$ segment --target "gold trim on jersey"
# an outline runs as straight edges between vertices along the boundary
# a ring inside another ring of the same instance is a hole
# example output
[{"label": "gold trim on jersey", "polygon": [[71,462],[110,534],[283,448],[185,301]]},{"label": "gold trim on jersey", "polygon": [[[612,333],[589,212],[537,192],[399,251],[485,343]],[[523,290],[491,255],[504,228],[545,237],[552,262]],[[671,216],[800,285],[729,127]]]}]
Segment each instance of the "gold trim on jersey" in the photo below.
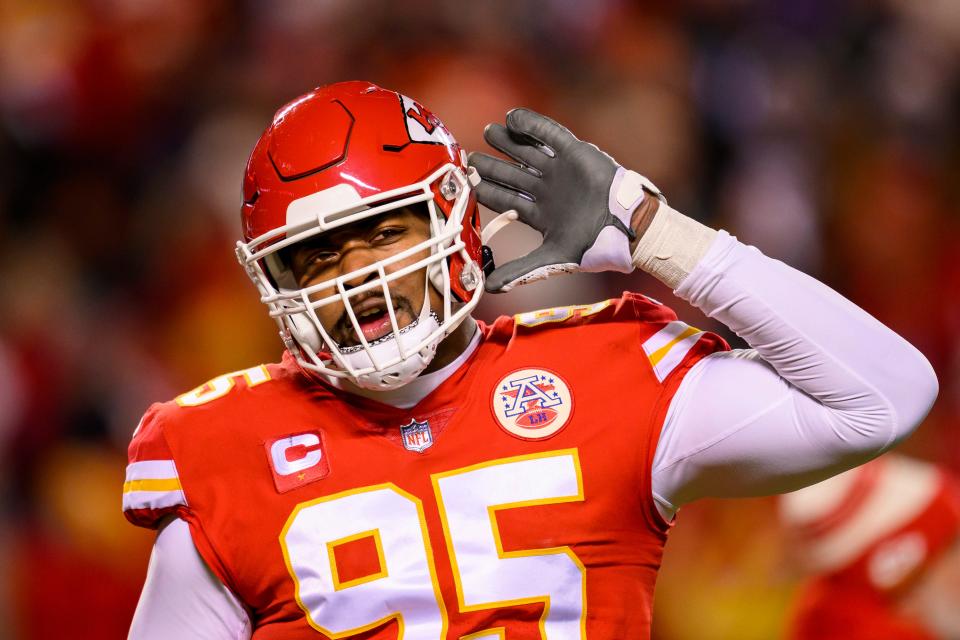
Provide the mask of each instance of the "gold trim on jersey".
[{"label": "gold trim on jersey", "polygon": [[265,365],[258,365],[244,370],[240,370],[220,375],[189,391],[176,397],[175,402],[182,407],[193,407],[201,405],[224,396],[234,388],[237,378],[243,377],[249,389],[271,380],[271,376]]},{"label": "gold trim on jersey", "polygon": [[644,351],[647,355],[654,373],[659,381],[663,382],[682,361],[704,333],[701,329],[692,327],[681,321],[672,321],[648,338],[643,344]]},{"label": "gold trim on jersey", "polygon": [[506,636],[505,627],[497,627],[461,636],[458,640],[473,640],[483,638],[497,638],[500,640],[505,640]]},{"label": "gold trim on jersey", "polygon": [[[314,629],[335,640],[366,632],[393,620],[397,620],[399,639],[404,637],[405,622],[402,612],[397,611],[361,626],[338,633],[328,630],[314,620],[312,612],[302,599],[300,581],[293,567],[286,541],[287,534],[298,514],[304,509],[317,504],[336,500],[349,496],[386,489],[407,498],[415,505],[420,526],[430,580],[441,620],[441,638],[445,637],[449,626],[449,619],[436,571],[428,529],[422,501],[416,496],[390,482],[347,490],[300,503],[292,511],[280,533],[279,540],[285,565],[294,585],[294,598],[300,608],[304,613],[306,622]],[[386,564],[381,554],[381,561],[385,571],[381,578],[386,576]],[[356,586],[359,581],[350,586]]]},{"label": "gold trim on jersey", "polygon": [[586,317],[598,313],[615,302],[614,300],[607,300],[591,304],[556,307],[521,313],[514,316],[515,323],[524,326],[532,328],[543,324],[563,322],[575,316]]},{"label": "gold trim on jersey", "polygon": [[123,509],[160,509],[187,504],[175,465],[174,460],[151,460],[130,463],[126,469],[126,476],[123,488]]},{"label": "gold trim on jersey", "polygon": [[586,569],[583,563],[569,546],[510,551],[504,551],[496,515],[501,510],[531,506],[557,504],[584,500],[583,481],[578,449],[572,448],[502,458],[484,462],[445,472],[432,474],[431,479],[436,497],[453,574],[460,612],[468,612],[542,602],[544,606],[538,625],[541,638],[547,639],[545,626],[551,604],[549,594],[508,600],[486,602],[475,605],[466,605],[459,566],[457,560],[447,513],[439,483],[441,479],[485,468],[534,459],[570,456],[574,465],[577,484],[577,493],[573,495],[527,500],[488,506],[487,511],[498,557],[502,559],[515,557],[565,554],[580,569],[582,606],[579,623],[581,639],[586,639],[586,620],[587,602]]},{"label": "gold trim on jersey", "polygon": [[[337,591],[389,576],[381,539],[379,529],[372,529],[331,541],[326,543],[333,581],[334,590]],[[374,540],[379,563],[380,571],[345,581],[341,581],[335,555],[335,548],[344,544],[369,537]]]}]

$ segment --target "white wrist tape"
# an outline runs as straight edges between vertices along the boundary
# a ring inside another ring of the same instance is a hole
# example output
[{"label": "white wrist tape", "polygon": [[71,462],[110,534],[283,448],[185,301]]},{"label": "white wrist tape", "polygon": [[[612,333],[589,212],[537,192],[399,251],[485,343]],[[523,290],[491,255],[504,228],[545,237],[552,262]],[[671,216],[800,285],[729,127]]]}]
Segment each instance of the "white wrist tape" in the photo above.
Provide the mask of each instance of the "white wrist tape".
[{"label": "white wrist tape", "polygon": [[637,244],[632,256],[634,266],[652,275],[674,289],[678,287],[706,253],[718,232],[675,210],[661,201],[658,209],[652,222]]}]

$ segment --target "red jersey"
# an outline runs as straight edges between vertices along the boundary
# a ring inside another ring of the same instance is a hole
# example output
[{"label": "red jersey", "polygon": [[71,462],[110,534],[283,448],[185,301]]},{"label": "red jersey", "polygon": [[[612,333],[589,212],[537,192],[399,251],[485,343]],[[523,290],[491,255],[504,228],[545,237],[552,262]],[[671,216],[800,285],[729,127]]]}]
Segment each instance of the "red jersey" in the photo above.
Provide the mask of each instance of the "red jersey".
[{"label": "red jersey", "polygon": [[412,409],[399,409],[336,390],[299,367],[293,359],[222,376],[170,402],[151,406],[134,435],[124,491],[124,513],[135,524],[155,528],[162,517],[173,513],[188,522],[195,545],[210,568],[248,608],[256,639],[342,637],[426,639],[491,638],[649,638],[653,591],[668,530],[651,498],[651,464],[666,410],[685,372],[704,355],[727,347],[721,338],[680,323],[671,310],[642,296],[626,293],[620,300],[527,313],[482,326],[482,341],[466,363]]}]

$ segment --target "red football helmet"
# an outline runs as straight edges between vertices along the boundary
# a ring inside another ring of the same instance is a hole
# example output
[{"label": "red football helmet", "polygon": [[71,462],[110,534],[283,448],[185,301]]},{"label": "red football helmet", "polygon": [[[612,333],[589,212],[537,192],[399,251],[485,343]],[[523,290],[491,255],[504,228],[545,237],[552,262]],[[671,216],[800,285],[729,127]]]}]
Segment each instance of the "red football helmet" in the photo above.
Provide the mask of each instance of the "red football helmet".
[{"label": "red football helmet", "polygon": [[[410,382],[430,363],[441,340],[463,321],[476,305],[483,290],[478,207],[472,187],[479,179],[467,169],[464,152],[438,118],[416,101],[367,82],[351,81],[319,87],[281,108],[256,145],[248,161],[243,187],[242,221],[244,241],[237,244],[237,255],[277,322],[285,345],[304,367],[372,389],[392,388]],[[277,251],[313,236],[414,203],[427,203],[432,238],[388,258],[324,282],[301,289]],[[429,286],[436,288],[443,296],[443,309],[431,309],[428,297],[417,320],[403,327],[398,326],[388,285],[392,281],[422,268]],[[375,289],[382,292],[393,331],[368,343],[360,327],[350,299]],[[315,311],[321,306],[342,302],[360,344],[353,346],[339,346],[322,326]],[[429,257],[388,274],[386,267],[429,249]],[[360,278],[364,283],[350,288],[344,284]],[[319,297],[324,289],[335,293]]]}]

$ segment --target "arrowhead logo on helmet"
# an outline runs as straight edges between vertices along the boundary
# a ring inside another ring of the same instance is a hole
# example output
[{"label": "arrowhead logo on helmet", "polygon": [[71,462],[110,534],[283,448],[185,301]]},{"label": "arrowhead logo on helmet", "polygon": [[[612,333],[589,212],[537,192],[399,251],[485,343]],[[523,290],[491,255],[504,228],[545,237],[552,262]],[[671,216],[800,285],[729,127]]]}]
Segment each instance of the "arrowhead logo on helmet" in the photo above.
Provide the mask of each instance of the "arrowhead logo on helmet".
[{"label": "arrowhead logo on helmet", "polygon": [[[461,147],[434,114],[410,98],[366,82],[350,81],[320,87],[288,103],[279,110],[251,153],[244,178],[242,214],[243,240],[237,243],[237,255],[280,328],[281,338],[303,367],[337,378],[345,378],[362,387],[374,389],[392,388],[409,382],[430,363],[440,342],[471,313],[483,290],[478,208]],[[411,205],[424,206],[429,213],[431,238],[419,245],[337,278],[301,289],[278,254],[281,249],[357,222]],[[351,306],[360,296],[377,294],[389,301],[390,266],[418,252],[428,256],[403,271],[422,269],[427,283],[443,296],[441,308],[431,310],[428,295],[418,317],[401,327],[390,311],[390,333],[372,342],[364,337]],[[349,315],[360,344],[342,349],[319,321],[316,310],[329,304],[342,304]],[[363,277],[364,283],[348,289],[342,283]],[[316,300],[320,292],[336,292]]]},{"label": "arrowhead logo on helmet", "polygon": [[429,136],[434,130],[436,126],[413,107],[406,110],[407,117],[416,121],[424,130]]}]

